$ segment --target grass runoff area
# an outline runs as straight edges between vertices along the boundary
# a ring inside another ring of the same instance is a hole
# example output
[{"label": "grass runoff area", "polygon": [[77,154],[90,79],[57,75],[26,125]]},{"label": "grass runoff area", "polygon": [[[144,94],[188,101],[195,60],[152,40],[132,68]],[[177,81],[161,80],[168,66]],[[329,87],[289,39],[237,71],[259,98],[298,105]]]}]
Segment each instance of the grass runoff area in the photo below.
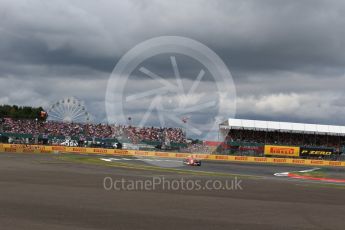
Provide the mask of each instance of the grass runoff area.
[{"label": "grass runoff area", "polygon": [[[56,159],[66,162],[87,164],[98,165],[108,167],[122,168],[131,170],[143,170],[155,172],[159,172],[172,173],[184,175],[204,176],[213,177],[229,177],[233,178],[235,177],[245,179],[264,179],[264,176],[256,175],[247,175],[230,173],[220,172],[215,172],[198,170],[179,168],[166,168],[162,167],[143,164],[133,164],[125,162],[113,161],[109,162],[101,160],[103,156],[97,155],[99,156],[84,154],[59,153],[61,154],[55,156]],[[342,170],[336,173],[327,168],[318,168],[317,170],[304,172],[299,172],[297,171],[291,172],[297,175],[307,176],[321,178],[333,178],[344,179],[345,177]],[[319,187],[327,187],[340,188],[345,189],[344,184],[324,183],[307,183],[312,186]]]},{"label": "grass runoff area", "polygon": [[142,170],[162,172],[193,175],[204,176],[215,176],[228,177],[251,178],[256,179],[261,178],[260,176],[248,175],[235,174],[229,173],[215,172],[205,171],[193,170],[183,169],[171,168],[167,168],[156,166],[141,164],[135,164],[120,162],[112,162],[114,161],[109,162],[101,160],[101,156],[93,156],[85,154],[82,155],[78,154],[61,153],[61,154],[55,156],[56,159],[69,162],[98,165],[109,167],[126,168],[124,169]]},{"label": "grass runoff area", "polygon": [[345,179],[345,175],[342,173],[335,173],[329,169],[327,168],[319,168],[313,171],[303,172],[300,171],[299,173],[298,171],[294,172],[293,173],[293,174],[303,176],[319,178],[332,178],[341,179]]}]

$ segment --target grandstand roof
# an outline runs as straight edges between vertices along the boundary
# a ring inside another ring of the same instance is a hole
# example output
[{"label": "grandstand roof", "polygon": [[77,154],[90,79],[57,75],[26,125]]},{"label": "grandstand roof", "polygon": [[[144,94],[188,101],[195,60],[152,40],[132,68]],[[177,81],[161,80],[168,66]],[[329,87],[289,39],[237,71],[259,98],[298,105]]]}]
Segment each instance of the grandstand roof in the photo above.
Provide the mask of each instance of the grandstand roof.
[{"label": "grandstand roof", "polygon": [[345,126],[324,125],[318,124],[293,123],[287,122],[263,121],[259,120],[255,120],[235,119],[230,118],[225,122],[221,124],[221,128],[233,128],[256,129],[267,130],[288,131],[306,133],[330,134],[337,135],[345,135]]}]

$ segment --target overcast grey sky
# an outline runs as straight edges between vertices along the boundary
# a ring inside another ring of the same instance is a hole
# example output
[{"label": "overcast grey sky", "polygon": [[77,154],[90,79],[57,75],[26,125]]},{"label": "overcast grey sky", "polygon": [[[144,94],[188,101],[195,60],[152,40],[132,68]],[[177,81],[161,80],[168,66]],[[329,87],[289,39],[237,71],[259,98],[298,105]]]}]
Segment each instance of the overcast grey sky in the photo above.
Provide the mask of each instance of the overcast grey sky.
[{"label": "overcast grey sky", "polygon": [[95,1],[87,0],[0,0],[0,104],[11,104],[45,106],[66,96],[76,96],[86,102],[89,112],[95,115],[98,121],[105,120],[105,108],[104,101],[107,82],[110,75],[119,58],[138,43],[157,36],[173,35],[186,37],[194,39],[213,49],[223,60],[231,72],[235,83],[237,95],[237,118],[246,118],[345,125],[345,1],[341,0],[222,0],[190,0],[186,1],[142,0]]}]

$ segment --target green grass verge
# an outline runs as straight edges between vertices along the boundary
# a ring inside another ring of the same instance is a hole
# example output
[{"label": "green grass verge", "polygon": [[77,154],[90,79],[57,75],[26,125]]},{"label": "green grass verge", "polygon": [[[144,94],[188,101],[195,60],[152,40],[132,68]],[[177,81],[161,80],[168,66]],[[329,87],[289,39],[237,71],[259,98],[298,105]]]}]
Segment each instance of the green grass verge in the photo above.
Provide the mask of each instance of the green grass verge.
[{"label": "green grass verge", "polygon": [[321,168],[319,169],[314,171],[308,172],[293,172],[293,174],[304,176],[307,176],[319,178],[328,178],[329,176],[328,171],[327,173],[327,169]]},{"label": "green grass verge", "polygon": [[183,174],[203,176],[209,176],[232,177],[250,178],[257,179],[262,177],[251,175],[246,175],[226,173],[216,172],[202,171],[190,170],[171,168],[165,168],[157,166],[146,165],[140,164],[134,164],[119,162],[107,162],[100,159],[100,156],[77,155],[67,154],[62,154],[60,155],[54,156],[56,159],[69,162],[98,165],[110,167],[124,168],[128,169],[139,170],[154,171],[172,173]]}]

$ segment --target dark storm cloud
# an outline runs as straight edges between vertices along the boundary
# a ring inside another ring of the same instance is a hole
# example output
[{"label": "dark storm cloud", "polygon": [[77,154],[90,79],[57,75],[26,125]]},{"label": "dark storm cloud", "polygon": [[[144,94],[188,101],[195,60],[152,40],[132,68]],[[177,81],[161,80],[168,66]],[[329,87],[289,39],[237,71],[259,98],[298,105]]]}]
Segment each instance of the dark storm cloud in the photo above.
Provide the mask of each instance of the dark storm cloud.
[{"label": "dark storm cloud", "polygon": [[[276,120],[324,122],[331,120],[335,123],[340,124],[345,122],[339,115],[345,111],[341,105],[345,98],[342,92],[345,78],[345,1],[300,0],[290,1],[279,0],[209,1],[205,0],[177,1],[163,1],[159,0],[145,1],[104,1],[66,0],[42,1],[2,0],[0,6],[0,103],[39,104],[48,105],[52,101],[74,95],[87,101],[91,113],[98,114],[97,119],[102,121],[105,115],[103,98],[106,88],[106,81],[119,58],[135,45],[149,38],[166,35],[184,36],[200,41],[215,51],[224,61],[231,71],[236,84],[238,99],[237,117],[272,119]],[[153,66],[161,73],[171,73],[171,67],[162,64],[158,61]],[[191,64],[184,67],[186,76],[191,79],[195,76],[195,66]],[[207,92],[207,85],[203,84],[203,90]]]},{"label": "dark storm cloud", "polygon": [[93,68],[97,70],[106,71],[111,71],[114,65],[114,60],[119,59],[115,56],[111,57],[102,57],[104,56],[95,57],[81,54],[77,52],[71,44],[66,43],[55,49],[50,49],[46,42],[42,41],[38,38],[23,37],[9,36],[5,34],[0,40],[2,42],[7,43],[7,45],[1,48],[0,58],[9,62],[19,65],[23,64],[40,65],[43,63],[46,65],[55,66],[53,65],[76,66],[81,66],[89,68]]},{"label": "dark storm cloud", "polygon": [[[70,3],[62,1],[41,4],[40,0],[24,4],[5,4],[3,8],[2,21],[5,37],[2,43],[7,44],[5,50],[2,54],[15,61],[24,61],[41,62],[45,60],[48,64],[84,65],[109,70],[117,57],[137,43],[147,38],[162,35],[179,35],[191,37],[204,43],[215,49],[220,56],[235,69],[262,69],[260,70],[303,68],[308,65],[337,67],[345,64],[344,42],[345,30],[345,22],[344,17],[345,9],[343,1],[323,1],[319,0],[307,1],[253,1],[192,1],[188,3],[181,2],[173,3],[157,1],[135,1],[111,3],[104,1],[99,3],[75,1]],[[120,13],[122,8],[128,10],[127,15]],[[114,15],[113,20],[109,21],[112,11]],[[108,8],[104,14],[101,12]]]}]

